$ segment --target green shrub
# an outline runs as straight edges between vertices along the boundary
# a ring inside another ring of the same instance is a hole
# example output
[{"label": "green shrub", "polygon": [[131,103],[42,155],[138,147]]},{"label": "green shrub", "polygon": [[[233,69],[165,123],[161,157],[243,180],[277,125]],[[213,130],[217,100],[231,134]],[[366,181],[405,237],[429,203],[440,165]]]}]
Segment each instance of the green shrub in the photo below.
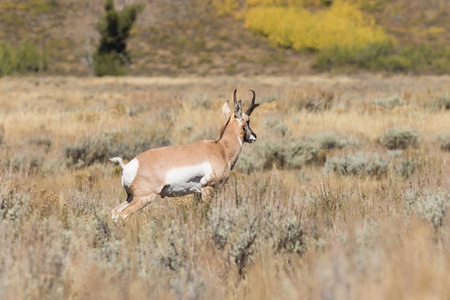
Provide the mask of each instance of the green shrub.
[{"label": "green shrub", "polygon": [[443,192],[437,193],[433,193],[429,192],[423,197],[419,198],[416,207],[416,212],[421,215],[426,219],[430,221],[435,229],[442,227],[443,221],[450,203],[450,194],[445,195]]},{"label": "green shrub", "polygon": [[41,147],[47,152],[50,150],[53,142],[51,138],[50,137],[36,136],[35,137],[29,138],[24,141],[24,144],[31,145],[35,145],[39,147]]},{"label": "green shrub", "polygon": [[384,175],[387,173],[390,160],[382,157],[376,153],[358,153],[356,154],[349,154],[345,156],[336,156],[331,158],[327,160],[323,169],[323,173],[326,174],[332,171],[338,174],[346,176],[351,175],[360,175],[375,176],[379,177]]},{"label": "green shrub", "polygon": [[279,205],[275,203],[267,204],[256,210],[250,204],[245,203],[238,207],[227,208],[213,207],[209,215],[209,223],[208,227],[210,236],[214,244],[220,251],[224,251],[236,264],[241,275],[246,267],[253,259],[255,254],[260,251],[263,247],[271,247],[274,251],[301,254],[304,249],[303,228],[301,219],[295,211],[282,209]]},{"label": "green shrub", "polygon": [[190,95],[189,100],[189,104],[192,109],[205,109],[207,110],[212,109],[213,102],[209,96],[199,93],[201,94],[194,94]]},{"label": "green shrub", "polygon": [[320,70],[329,70],[336,67],[352,66],[375,71],[385,71],[394,72],[415,71],[419,72],[428,71],[433,71],[439,73],[447,73],[450,69],[450,49],[442,47],[438,49],[434,49],[426,45],[412,45],[405,48],[395,48],[392,40],[385,40],[370,43],[363,47],[352,47],[340,45],[334,45],[321,49],[314,59],[312,66]]},{"label": "green shrub", "polygon": [[402,99],[398,97],[390,97],[392,98],[380,99],[370,102],[372,104],[377,105],[390,110],[398,106],[403,106],[405,105],[405,101]]},{"label": "green shrub", "polygon": [[64,197],[64,201],[65,205],[64,208],[72,215],[77,216],[92,216],[102,209],[101,202],[94,200],[92,195],[86,192],[82,192],[76,189],[71,189],[65,193]]},{"label": "green shrub", "polygon": [[282,96],[278,94],[265,94],[267,95],[262,95],[259,101],[258,102],[262,104],[266,103],[270,103],[278,100],[282,98]]},{"label": "green shrub", "polygon": [[409,128],[392,128],[385,131],[380,139],[380,143],[385,147],[390,150],[399,149],[405,149],[409,147],[414,147],[418,145],[419,136],[419,132],[413,129]]},{"label": "green shrub", "polygon": [[257,241],[258,233],[257,229],[258,225],[258,221],[255,217],[251,218],[244,215],[243,218],[247,217],[249,220],[249,222],[245,222],[245,224],[241,224],[240,229],[235,231],[236,236],[231,246],[229,254],[234,261],[238,268],[240,276],[244,273],[245,268],[253,258],[254,255],[257,250]]},{"label": "green shrub", "polygon": [[151,141],[131,141],[126,137],[128,136],[125,132],[111,131],[107,131],[98,134],[76,144],[66,146],[64,150],[64,156],[68,159],[67,164],[79,167],[88,166],[97,162],[102,163],[107,162],[110,157],[119,156],[126,160],[132,159],[134,157],[138,154],[150,148],[154,148],[171,144],[167,139],[159,139],[157,135]]},{"label": "green shrub", "polygon": [[398,55],[408,62],[408,70],[414,70],[418,71],[423,70],[432,70],[439,73],[448,73],[450,70],[450,48],[442,47],[437,48],[432,46],[423,44],[417,45],[412,45],[400,50]]},{"label": "green shrub", "polygon": [[289,130],[286,124],[283,120],[273,119],[267,119],[269,120],[265,120],[264,123],[265,127],[266,127],[278,133],[279,133],[284,137],[288,131]]},{"label": "green shrub", "polygon": [[223,250],[225,247],[237,224],[236,225],[237,216],[233,215],[238,211],[227,211],[229,210],[222,211],[216,210],[212,210],[209,219],[209,228],[208,226],[210,236],[215,245],[218,249]]},{"label": "green shrub", "polygon": [[[355,147],[359,144],[357,140],[343,136],[335,132],[323,132],[315,135],[307,136],[302,139],[287,141],[282,143],[266,142],[259,144],[258,151],[263,160],[261,165],[263,169],[268,169],[272,168],[274,164],[278,167],[283,168],[300,168],[307,163],[323,163],[325,160],[325,155],[327,150],[338,149],[342,149],[346,147]],[[259,169],[257,165],[254,169]]]},{"label": "green shrub", "polygon": [[375,70],[379,68],[380,60],[385,57],[393,53],[394,49],[394,45],[392,40],[386,40],[384,41],[376,42],[368,44],[367,46],[355,52],[356,54],[355,61],[358,66],[365,69],[370,69]]},{"label": "green shrub", "polygon": [[285,145],[277,143],[269,142],[263,142],[259,148],[262,152],[263,162],[264,160],[263,167],[265,169],[270,169],[275,165],[282,168],[287,164],[286,152]]},{"label": "green shrub", "polygon": [[317,112],[331,109],[334,103],[334,94],[327,92],[316,92],[318,93],[306,94],[301,97],[296,98],[294,101],[298,110],[306,109],[308,111],[313,112]]},{"label": "green shrub", "polygon": [[392,41],[387,40],[385,41],[373,42],[361,48],[353,48],[346,46],[339,46],[335,45],[320,50],[313,62],[313,67],[322,70],[328,70],[334,67],[341,67],[350,65],[372,70],[380,70],[384,69],[384,59],[394,52],[394,47]]},{"label": "green shrub", "polygon": [[308,161],[309,161],[317,157],[317,155],[320,150],[319,146],[315,143],[310,141],[300,140],[298,141],[293,141],[286,143],[276,143],[266,142],[260,147],[260,151],[262,151],[263,163],[262,168],[267,169],[272,168],[274,164],[281,168],[285,167],[288,168],[299,168]]},{"label": "green shrub", "polygon": [[437,140],[440,146],[441,150],[446,151],[450,151],[450,132],[443,132],[437,135]]},{"label": "green shrub", "polygon": [[87,165],[91,165],[97,162],[104,163],[111,157],[118,156],[122,156],[126,159],[130,150],[129,145],[117,140],[117,135],[113,132],[106,132],[90,138],[78,144],[69,145],[65,147],[64,152],[66,158],[69,159],[68,163],[81,167]]},{"label": "green shrub", "polygon": [[383,59],[379,61],[377,70],[381,71],[402,72],[408,71],[412,69],[413,69],[413,65],[410,59],[401,55],[396,54],[385,57],[384,59]]},{"label": "green shrub", "polygon": [[409,178],[415,173],[419,171],[422,167],[423,163],[421,159],[420,158],[410,157],[406,157],[408,158],[403,158],[394,164],[394,169],[397,175],[408,179]]},{"label": "green shrub", "polygon": [[31,211],[29,205],[30,199],[29,194],[25,194],[20,191],[18,183],[14,181],[2,181],[0,184],[0,221],[5,222],[3,221],[11,220],[16,222],[20,222],[22,218],[29,215]]},{"label": "green shrub", "polygon": [[113,76],[122,76],[126,74],[126,71],[123,66],[123,62],[117,53],[107,53],[103,54],[96,53],[94,56],[94,71],[97,76],[104,76],[108,75]]},{"label": "green shrub", "polygon": [[16,59],[17,54],[17,50],[13,49],[10,45],[5,43],[1,43],[0,46],[0,76],[10,75],[16,72],[17,68],[16,64],[17,58]]},{"label": "green shrub", "polygon": [[187,254],[186,251],[187,247],[186,242],[186,238],[185,234],[180,226],[176,224],[176,222],[172,220],[170,223],[164,223],[161,229],[163,237],[157,245],[156,250],[158,260],[158,264],[162,265],[171,270],[174,271],[178,270],[184,266],[186,259]]},{"label": "green shrub", "polygon": [[348,146],[352,147],[356,147],[359,143],[356,139],[343,136],[337,133],[332,131],[323,132],[307,137],[311,140],[317,143],[320,149],[330,150],[333,149],[342,149]]},{"label": "green shrub", "polygon": [[36,45],[27,40],[20,45],[17,58],[17,68],[19,73],[34,72],[38,72],[41,68],[41,56],[39,51]]},{"label": "green shrub", "polygon": [[304,164],[309,161],[314,161],[318,156],[320,149],[319,145],[313,141],[309,140],[305,140],[301,141],[292,141],[287,144],[286,152],[287,164],[288,167],[295,168],[301,167]]},{"label": "green shrub", "polygon": [[434,98],[432,102],[432,106],[433,110],[450,110],[450,98],[449,94],[444,94]]},{"label": "green shrub", "polygon": [[115,76],[124,75],[124,71],[121,67],[122,65],[130,63],[130,56],[126,48],[126,40],[129,38],[130,32],[136,19],[138,14],[143,10],[143,5],[139,4],[125,5],[123,9],[120,13],[114,8],[114,0],[106,0],[104,6],[105,14],[96,26],[97,31],[100,33],[101,37],[100,43],[96,52],[93,57],[94,61],[94,69],[97,76],[111,75]]},{"label": "green shrub", "polygon": [[2,158],[1,163],[3,168],[7,170],[12,170],[16,172],[20,172],[32,174],[35,174],[41,171],[44,165],[46,158],[44,151],[37,149],[33,149],[27,147],[13,154],[12,157],[6,158]]},{"label": "green shrub", "polygon": [[20,44],[18,48],[14,48],[10,45],[5,43],[0,43],[0,76],[12,75],[15,74],[32,73],[41,72],[47,69],[48,64],[47,57],[45,50],[42,53],[35,44],[28,40],[25,40]]},{"label": "green shrub", "polygon": [[405,194],[405,200],[408,204],[407,209],[408,213],[412,209],[422,218],[429,221],[433,227],[436,231],[442,227],[444,218],[447,210],[450,206],[450,193],[446,193],[441,191],[435,192],[430,191],[426,191],[424,196],[420,193],[415,192],[411,190],[407,190]]},{"label": "green shrub", "polygon": [[334,67],[339,67],[354,64],[353,59],[354,55],[349,52],[348,48],[344,48],[336,46],[331,46],[333,47],[328,47],[321,50],[315,57],[312,63],[312,67],[324,71],[329,70]]},{"label": "green shrub", "polygon": [[333,226],[335,220],[338,212],[342,209],[348,199],[340,193],[339,189],[332,189],[329,178],[324,178],[322,184],[318,187],[316,191],[311,193],[309,201],[314,215],[320,213],[324,218],[329,226]]},{"label": "green shrub", "polygon": [[260,170],[261,168],[260,164],[257,163],[257,159],[242,152],[235,166],[235,169],[241,172],[249,174],[257,170]]}]

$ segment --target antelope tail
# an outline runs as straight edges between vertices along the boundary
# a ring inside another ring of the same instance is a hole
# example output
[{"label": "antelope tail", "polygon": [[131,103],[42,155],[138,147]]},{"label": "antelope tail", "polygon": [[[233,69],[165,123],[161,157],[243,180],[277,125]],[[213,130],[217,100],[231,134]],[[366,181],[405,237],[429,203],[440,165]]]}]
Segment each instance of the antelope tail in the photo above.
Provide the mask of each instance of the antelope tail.
[{"label": "antelope tail", "polygon": [[123,162],[122,158],[118,157],[113,157],[115,158],[110,158],[110,161],[114,163],[118,163],[122,169],[125,167],[125,163]]}]

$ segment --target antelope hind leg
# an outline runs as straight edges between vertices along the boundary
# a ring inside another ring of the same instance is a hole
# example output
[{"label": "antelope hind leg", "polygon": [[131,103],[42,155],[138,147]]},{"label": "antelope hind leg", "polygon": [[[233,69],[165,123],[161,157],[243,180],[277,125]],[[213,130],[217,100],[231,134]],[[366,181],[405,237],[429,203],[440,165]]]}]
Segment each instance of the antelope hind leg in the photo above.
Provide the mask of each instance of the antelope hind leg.
[{"label": "antelope hind leg", "polygon": [[116,221],[119,219],[119,215],[121,211],[127,207],[130,203],[127,201],[124,202],[118,206],[116,208],[112,209],[112,219]]},{"label": "antelope hind leg", "polygon": [[138,196],[140,197],[135,196],[131,202],[125,207],[122,208],[120,212],[118,212],[118,216],[121,220],[125,221],[130,215],[143,208],[151,202],[156,198],[157,194],[150,194],[152,195],[144,196]]},{"label": "antelope hind leg", "polygon": [[133,197],[131,194],[127,193],[127,200],[112,210],[112,219],[116,221],[119,219],[119,215],[121,211],[127,207],[133,199]]}]

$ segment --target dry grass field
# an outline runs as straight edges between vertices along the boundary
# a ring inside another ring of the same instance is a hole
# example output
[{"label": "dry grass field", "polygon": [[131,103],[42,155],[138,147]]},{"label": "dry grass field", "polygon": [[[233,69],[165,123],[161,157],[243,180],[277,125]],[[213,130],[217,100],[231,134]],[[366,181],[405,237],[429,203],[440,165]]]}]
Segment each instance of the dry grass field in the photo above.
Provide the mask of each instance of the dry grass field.
[{"label": "dry grass field", "polygon": [[[0,80],[0,299],[385,299],[446,299],[450,297],[450,219],[447,213],[450,204],[450,77],[362,76],[253,77],[151,78],[11,77]],[[236,87],[245,107],[251,99],[250,89],[255,90],[260,105],[252,115],[252,128],[259,137],[256,143],[246,145],[230,178],[209,203],[201,203],[193,196],[158,199],[143,210],[131,216],[125,226],[110,221],[110,210],[126,199],[120,183],[120,169],[109,162],[108,157],[121,156],[128,160],[148,148],[215,138],[224,121],[220,107]]]}]

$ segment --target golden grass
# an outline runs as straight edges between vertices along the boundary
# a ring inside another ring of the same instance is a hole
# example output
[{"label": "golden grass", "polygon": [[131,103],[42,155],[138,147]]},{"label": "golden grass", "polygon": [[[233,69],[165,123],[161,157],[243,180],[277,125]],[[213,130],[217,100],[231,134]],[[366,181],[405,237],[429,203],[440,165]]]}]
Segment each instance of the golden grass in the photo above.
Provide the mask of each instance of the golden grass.
[{"label": "golden grass", "polygon": [[[359,77],[341,76],[227,78],[61,78],[55,77],[5,78],[0,81],[0,128],[4,128],[0,145],[0,299],[62,298],[67,299],[145,299],[151,298],[232,299],[441,299],[449,297],[450,236],[447,209],[450,199],[444,200],[442,224],[435,227],[428,214],[416,206],[429,192],[436,197],[450,193],[450,153],[441,150],[435,140],[436,134],[450,129],[450,112],[432,110],[433,97],[450,92],[450,77],[385,77],[364,75]],[[214,139],[224,122],[220,106],[230,98],[235,87],[246,108],[253,88],[262,104],[252,115],[251,126],[258,136],[257,143],[244,146],[243,154],[257,162],[263,160],[266,144],[292,144],[312,135],[330,131],[359,140],[358,146],[324,151],[324,158],[356,152],[375,152],[385,157],[391,157],[378,141],[386,128],[409,127],[420,132],[419,145],[392,159],[386,174],[378,178],[367,176],[342,176],[334,173],[322,174],[323,161],[305,164],[295,169],[284,169],[275,163],[271,169],[242,173],[238,164],[227,183],[209,204],[197,203],[192,196],[160,199],[131,217],[125,227],[110,222],[110,209],[124,201],[125,196],[117,169],[107,161],[98,161],[89,166],[75,165],[65,157],[64,148],[98,138],[104,132],[118,132],[121,139],[132,147],[140,142],[154,143],[163,136],[175,144],[204,139]],[[333,93],[332,107],[314,112],[299,107],[299,102],[322,93]],[[415,159],[419,164],[410,177],[403,177],[396,169],[396,162],[405,158]],[[370,103],[374,100],[400,96],[407,104],[389,110]],[[303,244],[295,252],[291,239],[282,240],[284,229],[294,236],[301,223],[302,235],[293,240]],[[52,143],[48,149],[36,142],[30,141],[32,137],[48,138]],[[245,248],[246,234],[256,234],[254,245]],[[238,253],[248,255],[242,265],[236,259]],[[285,132],[273,127],[284,121]],[[410,204],[406,199],[413,192],[417,194]],[[217,241],[227,234],[227,239],[223,246]],[[438,202],[431,202],[429,209],[439,208]]]}]

